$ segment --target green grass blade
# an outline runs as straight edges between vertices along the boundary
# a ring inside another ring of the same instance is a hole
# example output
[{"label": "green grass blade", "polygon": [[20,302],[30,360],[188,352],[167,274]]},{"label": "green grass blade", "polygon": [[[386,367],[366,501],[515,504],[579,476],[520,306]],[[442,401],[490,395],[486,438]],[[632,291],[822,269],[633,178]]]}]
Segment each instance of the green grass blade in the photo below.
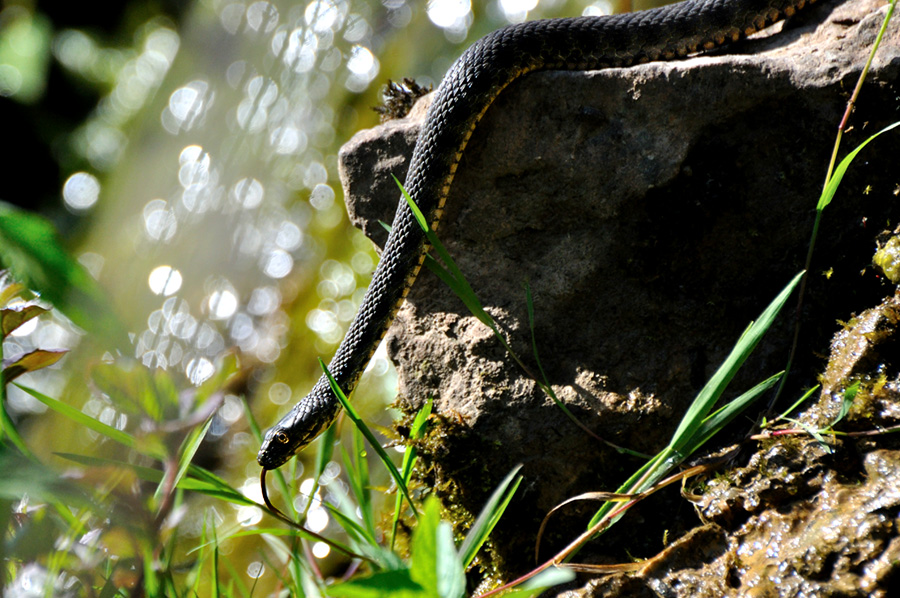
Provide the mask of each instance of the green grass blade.
[{"label": "green grass blade", "polygon": [[16,386],[36,399],[63,416],[129,448],[136,450],[149,457],[160,460],[164,460],[165,456],[161,451],[149,450],[145,447],[141,447],[137,439],[129,434],[99,421],[68,405],[50,397],[38,391],[15,383]]},{"label": "green grass blade", "polygon": [[[157,484],[163,480],[163,472],[157,469],[137,465],[120,460],[102,457],[94,457],[61,452],[53,453],[60,457],[88,467],[106,467],[111,466],[132,471],[139,479]],[[258,506],[256,502],[252,501],[237,490],[223,484],[218,484],[191,477],[183,477],[177,484],[178,489],[197,492],[218,498],[237,505],[246,506]]]},{"label": "green grass blade", "polygon": [[797,427],[803,430],[812,437],[820,444],[821,444],[827,453],[831,454],[835,451],[829,446],[827,441],[823,435],[824,430],[818,430],[801,421],[792,418],[788,418],[785,420],[793,424]]},{"label": "green grass blade", "polygon": [[[426,429],[426,425],[433,408],[433,399],[429,398],[424,405],[417,413],[410,430],[410,440],[416,440],[423,437]],[[411,479],[413,469],[417,456],[417,449],[413,445],[408,445],[405,451],[401,465],[401,473],[405,484],[408,486]],[[392,520],[390,546],[392,550],[394,546],[403,502],[403,494],[397,493],[395,500],[395,505]]]},{"label": "green grass blade", "polygon": [[437,262],[429,263],[430,269],[438,275],[454,292],[464,303],[471,313],[480,321],[496,332],[495,325],[492,318],[487,314],[475,293],[439,239],[429,225],[423,214],[398,179],[394,179],[401,191],[402,195],[413,213],[417,222],[427,237],[428,243],[432,246],[445,267],[441,267]]},{"label": "green grass blade", "polygon": [[195,455],[207,433],[212,423],[212,417],[210,417],[202,427],[194,427],[190,432],[184,442],[180,454],[179,463],[179,467],[174,479],[175,487],[182,480],[188,470]]},{"label": "green grass blade", "polygon": [[708,440],[729,423],[764,393],[772,388],[780,379],[783,374],[783,371],[758,384],[746,392],[731,401],[704,420],[702,424],[696,431],[691,442],[685,445],[684,450],[686,455],[691,454],[698,449]]},{"label": "green grass blade", "polygon": [[[340,508],[328,503],[322,503],[352,540],[362,546],[377,546],[377,541],[375,535],[358,522],[352,511],[352,505],[344,506]],[[333,491],[339,491],[336,487]]]},{"label": "green grass blade", "polygon": [[494,325],[492,318],[487,313],[478,299],[467,285],[460,284],[459,280],[452,275],[448,269],[441,265],[442,264],[428,254],[425,259],[426,267],[437,276],[445,284],[453,291],[466,307],[479,321],[493,329]]},{"label": "green grass blade", "polygon": [[522,476],[517,475],[522,466],[518,465],[510,471],[493,492],[479,514],[465,538],[459,549],[460,560],[464,567],[468,567],[481,547],[488,537],[505,510],[522,480]]},{"label": "green grass blade", "polygon": [[[379,567],[386,570],[399,569],[406,567],[401,558],[388,549],[381,547],[375,537],[371,535],[362,525],[358,523],[353,513],[344,512],[333,505],[327,503],[323,503],[351,540],[351,548],[357,553],[368,558]],[[335,484],[332,489],[337,488]]]},{"label": "green grass blade", "polygon": [[815,385],[804,393],[796,402],[789,407],[775,419],[784,419],[795,409],[801,404],[811,397],[820,387],[820,385]]},{"label": "green grass blade", "polygon": [[757,321],[753,322],[741,337],[727,358],[700,392],[683,418],[671,441],[669,446],[683,455],[686,446],[692,443],[696,432],[714,405],[719,399],[732,379],[774,321],[783,306],[804,275],[803,271],[795,276],[762,313]]},{"label": "green grass blade", "polygon": [[329,381],[331,388],[346,411],[347,415],[365,437],[377,454],[402,493],[410,505],[414,514],[418,520],[418,512],[415,508],[405,483],[398,470],[366,424],[362,420],[334,379],[324,362],[320,359],[320,364]]},{"label": "green grass blade", "polygon": [[900,125],[900,120],[882,129],[871,136],[859,145],[852,151],[840,162],[831,178],[822,193],[817,206],[817,211],[820,212],[831,202],[837,190],[844,175],[852,162],[863,148],[880,135],[893,129]]},{"label": "green grass blade", "polygon": [[0,402],[0,429],[3,433],[18,450],[26,457],[33,457],[33,454],[28,447],[24,440],[18,432],[14,422],[7,410],[7,403],[5,393],[5,385],[0,390],[2,402]]},{"label": "green grass blade", "polygon": [[352,437],[352,447],[354,452],[355,474],[352,486],[365,527],[375,536],[375,518],[372,502],[368,464],[362,436],[357,428]]},{"label": "green grass blade", "polygon": [[354,430],[354,454],[358,456],[355,461],[342,445],[341,447],[342,457],[348,482],[356,502],[351,501],[341,489],[335,488],[334,492],[341,497],[339,504],[342,510],[346,512],[348,517],[357,515],[357,510],[363,527],[366,531],[366,535],[374,542],[375,534],[374,518],[369,487],[368,472],[359,470],[360,462],[365,462],[364,451],[358,453],[356,443],[362,440],[358,430]]},{"label": "green grass blade", "polygon": [[210,521],[209,517],[204,516],[202,520],[201,534],[199,540],[199,544],[188,553],[191,554],[196,554],[192,575],[188,577],[188,581],[192,581],[190,590],[195,596],[200,596],[200,586],[205,577],[199,574],[204,564],[209,558],[209,548],[218,545],[217,538],[210,538],[210,528],[214,526]]},{"label": "green grass blade", "polygon": [[[771,386],[781,375],[775,376],[763,382],[708,418],[708,414],[740,367],[761,339],[805,273],[801,272],[795,276],[754,322],[743,333],[728,357],[696,397],[672,438],[668,446],[646,463],[615,491],[619,493],[635,493],[644,491],[660,480],[675,466],[685,459],[695,449],[712,436],[721,426],[739,413],[742,408]],[[591,528],[615,509],[615,503],[605,503],[594,515],[587,527]]]}]

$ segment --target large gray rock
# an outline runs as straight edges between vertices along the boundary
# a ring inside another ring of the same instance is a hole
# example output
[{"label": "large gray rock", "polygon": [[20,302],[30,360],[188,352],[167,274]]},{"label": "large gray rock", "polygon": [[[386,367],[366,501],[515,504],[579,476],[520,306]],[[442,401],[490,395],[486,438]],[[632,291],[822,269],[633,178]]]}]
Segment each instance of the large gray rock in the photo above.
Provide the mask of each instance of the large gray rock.
[{"label": "large gray rock", "polygon": [[[534,297],[537,342],[542,364],[558,396],[585,425],[605,439],[650,454],[664,446],[691,399],[723,360],[744,328],[803,266],[816,206],[842,113],[882,20],[879,0],[820,5],[793,20],[780,35],[760,37],[710,56],[593,72],[536,72],[511,85],[492,106],[474,134],[455,180],[439,234],[515,350],[535,372],[523,285],[527,281]],[[413,411],[431,396],[447,427],[422,448],[434,487],[453,494],[452,501],[476,513],[495,484],[516,464],[523,463],[524,484],[496,536],[494,548],[511,573],[528,570],[537,526],[550,508],[567,498],[588,490],[612,490],[641,463],[619,455],[580,430],[509,360],[500,344],[429,271],[422,273],[386,340],[399,369],[401,406]],[[803,333],[785,403],[816,382],[837,323],[892,292],[869,267],[876,233],[899,222],[900,136],[895,131],[871,145],[850,172],[824,218],[803,309]],[[385,237],[377,220],[391,221],[398,195],[391,174],[402,180],[423,112],[419,106],[409,117],[356,135],[341,151],[342,178],[351,219],[381,245]],[[673,492],[640,509],[578,558],[612,561],[651,556],[663,548],[663,529],[671,541],[697,523],[691,508]],[[885,125],[900,118],[900,34],[895,20],[869,75],[842,146],[842,154]],[[735,382],[735,393],[784,368],[793,335],[793,302]],[[596,505],[556,515],[541,552],[545,556],[575,535]],[[734,431],[747,431],[750,421],[744,419]]]}]

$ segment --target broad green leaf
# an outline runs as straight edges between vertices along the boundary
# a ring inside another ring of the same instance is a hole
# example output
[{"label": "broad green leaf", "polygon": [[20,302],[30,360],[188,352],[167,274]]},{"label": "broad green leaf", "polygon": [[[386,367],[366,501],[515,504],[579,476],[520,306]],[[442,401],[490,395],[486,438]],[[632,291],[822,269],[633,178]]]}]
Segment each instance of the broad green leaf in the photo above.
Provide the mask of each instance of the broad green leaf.
[{"label": "broad green leaf", "polygon": [[28,287],[40,293],[41,297],[54,305],[80,327],[99,336],[120,349],[127,350],[131,346],[124,328],[114,315],[106,296],[97,283],[85,269],[67,253],[52,224],[39,215],[23,211],[0,201],[0,262],[11,271],[15,277]]},{"label": "broad green leaf", "polygon": [[38,349],[28,353],[21,355],[14,359],[9,361],[4,360],[3,364],[2,379],[0,383],[7,384],[21,375],[47,367],[59,361],[68,351],[64,350],[55,351]]},{"label": "broad green leaf", "polygon": [[452,533],[449,523],[441,521],[439,501],[432,495],[425,503],[412,538],[411,555],[411,577],[431,596],[443,598],[459,598],[463,595],[465,587],[465,578],[463,566],[453,544]]},{"label": "broad green leaf", "polygon": [[435,598],[435,594],[429,594],[417,583],[413,580],[408,569],[379,572],[371,576],[327,587],[326,591],[328,596],[337,598]]}]

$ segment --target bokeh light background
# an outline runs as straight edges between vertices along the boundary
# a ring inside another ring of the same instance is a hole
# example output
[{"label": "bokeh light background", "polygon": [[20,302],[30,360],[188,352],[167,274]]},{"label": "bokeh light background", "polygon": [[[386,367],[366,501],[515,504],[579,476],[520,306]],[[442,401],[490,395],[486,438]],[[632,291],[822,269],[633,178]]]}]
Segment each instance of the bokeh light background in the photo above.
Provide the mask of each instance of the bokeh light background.
[{"label": "bokeh light background", "polygon": [[[115,46],[85,28],[57,29],[33,7],[8,5],[0,15],[0,97],[28,104],[43,93],[42,74],[53,60],[71,76],[104,85],[104,96],[64,142],[70,165],[58,181],[58,206],[46,210],[64,230],[78,259],[109,293],[116,309],[133,335],[134,358],[147,368],[162,368],[182,375],[186,385],[198,384],[212,376],[221,353],[237,346],[244,366],[253,370],[251,409],[263,426],[270,425],[304,394],[320,373],[316,357],[330,358],[355,312],[378,258],[368,240],[348,225],[337,175],[337,150],[356,130],[377,125],[376,106],[385,80],[413,77],[422,85],[434,84],[469,43],[499,26],[529,18],[607,13],[628,8],[602,1],[516,0],[316,0],[309,2],[199,0],[184,12],[179,23],[154,15],[135,28],[133,37]],[[91,391],[77,365],[84,335],[58,314],[19,330],[8,341],[6,355],[41,347],[75,349],[59,366],[28,378],[25,383],[68,402],[111,425],[125,428],[128,418],[106,397]],[[259,501],[257,446],[248,431],[240,399],[228,395],[218,413],[209,437],[216,445],[215,470]],[[384,407],[395,397],[395,377],[382,351],[377,352],[355,398],[364,417],[388,427],[391,417]],[[206,520],[230,529],[260,524],[260,510],[199,500],[197,509],[183,518],[184,535],[198,534]],[[49,460],[52,451],[75,451],[51,424],[31,423],[31,436]],[[22,419],[40,420],[44,407],[12,387],[9,406]],[[317,495],[308,522],[313,531],[333,532]],[[244,564],[248,577],[273,576],[251,549]],[[299,466],[296,484],[306,491],[313,483]],[[342,467],[332,462],[325,475],[336,480]],[[327,547],[315,546],[316,556],[327,557]]]}]

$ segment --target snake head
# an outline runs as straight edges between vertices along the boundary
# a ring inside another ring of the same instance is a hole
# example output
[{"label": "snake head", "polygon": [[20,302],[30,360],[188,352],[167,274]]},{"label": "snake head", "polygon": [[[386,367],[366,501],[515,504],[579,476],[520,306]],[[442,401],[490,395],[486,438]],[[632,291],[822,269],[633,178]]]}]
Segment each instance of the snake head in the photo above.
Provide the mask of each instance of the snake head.
[{"label": "snake head", "polygon": [[278,468],[288,461],[291,457],[308,444],[309,440],[302,442],[292,437],[280,424],[274,426],[266,433],[257,456],[257,460],[260,466],[267,470]]},{"label": "snake head", "polygon": [[277,468],[286,463],[289,459],[308,445],[331,425],[336,419],[341,406],[328,387],[320,383],[316,387],[273,427],[266,432],[257,456],[259,465],[268,470]]}]

